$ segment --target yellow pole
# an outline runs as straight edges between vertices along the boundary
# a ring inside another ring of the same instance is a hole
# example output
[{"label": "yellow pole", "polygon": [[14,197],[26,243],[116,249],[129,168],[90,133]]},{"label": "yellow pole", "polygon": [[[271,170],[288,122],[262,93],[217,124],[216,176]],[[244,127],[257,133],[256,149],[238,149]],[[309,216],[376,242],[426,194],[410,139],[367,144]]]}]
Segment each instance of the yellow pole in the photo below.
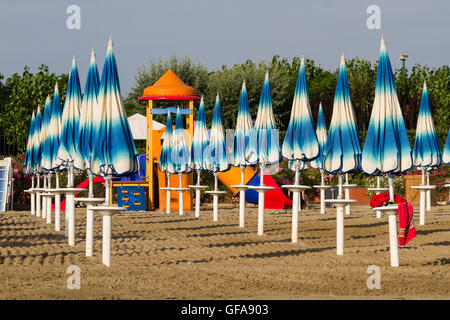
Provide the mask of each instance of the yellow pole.
[{"label": "yellow pole", "polygon": [[148,210],[152,210],[154,202],[153,199],[153,157],[152,150],[153,130],[152,126],[153,122],[153,116],[151,110],[153,107],[153,100],[148,100],[147,107],[147,129],[146,152],[146,180],[148,184],[148,202],[147,206]]}]

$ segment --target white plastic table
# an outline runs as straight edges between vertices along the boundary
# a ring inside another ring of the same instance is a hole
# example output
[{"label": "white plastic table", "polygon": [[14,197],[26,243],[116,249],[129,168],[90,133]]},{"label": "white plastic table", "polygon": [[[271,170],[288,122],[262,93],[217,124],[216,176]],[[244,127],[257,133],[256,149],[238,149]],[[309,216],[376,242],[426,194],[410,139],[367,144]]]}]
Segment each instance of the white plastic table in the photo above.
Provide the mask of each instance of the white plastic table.
[{"label": "white plastic table", "polygon": [[253,189],[259,193],[258,196],[258,230],[257,234],[259,235],[263,235],[264,225],[264,199],[265,201],[264,193],[275,188],[270,186],[249,186],[249,188]]},{"label": "white plastic table", "polygon": [[425,214],[426,208],[425,210],[426,204],[426,195],[427,191],[435,189],[437,187],[434,185],[422,185],[418,186],[412,186],[411,188],[418,190],[420,194],[420,220],[419,224],[421,225],[425,225]]},{"label": "white plastic table", "polygon": [[247,185],[231,185],[230,187],[238,190],[240,195],[239,210],[239,227],[242,227],[242,229],[245,225],[245,191],[249,189],[249,186]]},{"label": "white plastic table", "polygon": [[55,190],[60,191],[66,195],[66,206],[65,210],[66,216],[66,223],[65,227],[66,229],[66,233],[68,237],[68,244],[73,247],[75,244],[75,195],[79,193],[88,190],[85,188],[61,188]]},{"label": "white plastic table", "polygon": [[[353,188],[357,187],[357,184],[343,184],[342,186],[344,190],[345,194],[345,199],[348,200],[350,199],[350,189]],[[350,208],[351,210],[350,204],[349,204],[345,206],[345,211],[346,215],[350,215]]]},{"label": "white plastic table", "polygon": [[103,202],[105,202],[105,198],[75,198],[75,202],[76,201],[86,204],[87,208],[86,213],[86,256],[92,256],[93,252],[93,235],[94,217],[94,211],[88,208],[94,206]]},{"label": "white plastic table", "polygon": [[336,230],[337,250],[337,255],[343,255],[344,251],[344,207],[348,205],[357,201],[358,200],[346,199],[328,199],[324,201],[331,204],[335,206],[337,210],[336,211],[337,216],[336,217]]},{"label": "white plastic table", "polygon": [[30,194],[31,200],[31,215],[35,215],[36,196],[36,192],[35,188],[30,188],[30,189],[23,191]]},{"label": "white plastic table", "polygon": [[181,217],[184,213],[184,208],[183,193],[191,190],[188,188],[179,187],[175,187],[171,189],[179,193],[179,214]]},{"label": "white plastic table", "polygon": [[195,198],[195,216],[196,218],[200,217],[200,203],[201,191],[207,188],[208,188],[208,186],[200,185],[190,185],[187,187],[194,189],[196,197]]},{"label": "white plastic table", "polygon": [[394,206],[387,206],[372,208],[376,211],[381,211],[388,215],[389,223],[389,229],[390,249],[391,267],[399,267],[398,241],[397,219],[398,211],[398,206],[396,205]]},{"label": "white plastic table", "polygon": [[87,208],[92,211],[101,214],[103,217],[103,223],[102,234],[103,238],[102,245],[102,263],[109,267],[111,264],[111,225],[112,215],[121,212],[126,211],[125,208],[119,207],[114,207],[92,206],[88,206]]},{"label": "white plastic table", "polygon": [[212,190],[208,191],[205,191],[205,193],[210,194],[213,196],[213,221],[218,221],[218,199],[219,195],[221,195],[227,193],[226,191]]},{"label": "white plastic table", "polygon": [[293,194],[292,218],[292,226],[291,239],[292,243],[297,243],[298,239],[298,214],[300,210],[299,208],[301,207],[300,202],[300,192],[311,188],[310,186],[298,185],[283,185],[280,187],[290,190]]},{"label": "white plastic table", "polygon": [[326,190],[332,188],[332,186],[326,185],[315,185],[312,187],[319,189],[320,191],[320,213],[323,214],[325,213],[325,194]]}]

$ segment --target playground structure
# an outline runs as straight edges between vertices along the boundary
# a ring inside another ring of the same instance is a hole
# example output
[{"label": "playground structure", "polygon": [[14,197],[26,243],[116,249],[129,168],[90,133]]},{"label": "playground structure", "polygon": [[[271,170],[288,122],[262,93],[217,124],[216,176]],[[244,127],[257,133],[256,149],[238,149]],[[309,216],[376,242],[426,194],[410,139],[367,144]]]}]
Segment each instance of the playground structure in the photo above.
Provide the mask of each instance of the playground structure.
[{"label": "playground structure", "polygon": [[[166,190],[160,189],[168,186],[166,175],[158,170],[158,162],[161,151],[162,137],[165,131],[165,127],[158,130],[153,130],[153,114],[165,114],[170,110],[174,110],[169,104],[186,107],[180,110],[186,117],[185,131],[188,147],[191,144],[195,125],[193,115],[194,101],[200,100],[195,89],[185,84],[170,68],[155,84],[145,89],[139,101],[146,101],[147,128],[145,172],[145,181],[112,181],[110,187],[111,202],[114,187],[146,187],[146,210],[166,211]],[[284,194],[271,175],[266,173],[264,177],[265,185],[275,187],[266,193],[265,209],[282,209],[286,206],[291,207],[293,202]],[[227,171],[219,174],[219,179],[235,196],[239,191],[231,186],[240,183],[240,167],[232,167]],[[254,186],[258,186],[260,182],[260,175],[252,167],[246,167],[244,173],[244,184]],[[192,191],[184,192],[183,201],[183,210],[192,211]],[[246,203],[258,204],[258,192],[249,188],[246,192]],[[193,183],[193,173],[183,174],[182,187],[186,188]],[[171,210],[178,210],[178,192],[171,192]],[[171,175],[170,186],[175,186],[179,184],[178,175]]]}]

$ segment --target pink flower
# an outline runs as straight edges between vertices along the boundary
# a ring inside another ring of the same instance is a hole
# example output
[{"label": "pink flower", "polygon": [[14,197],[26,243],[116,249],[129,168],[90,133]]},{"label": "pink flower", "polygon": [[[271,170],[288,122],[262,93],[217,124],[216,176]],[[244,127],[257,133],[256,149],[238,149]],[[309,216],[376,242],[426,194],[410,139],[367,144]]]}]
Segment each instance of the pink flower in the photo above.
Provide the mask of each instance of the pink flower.
[{"label": "pink flower", "polygon": [[21,160],[24,160],[24,155],[22,154],[20,154],[19,159],[19,160],[23,161]]}]

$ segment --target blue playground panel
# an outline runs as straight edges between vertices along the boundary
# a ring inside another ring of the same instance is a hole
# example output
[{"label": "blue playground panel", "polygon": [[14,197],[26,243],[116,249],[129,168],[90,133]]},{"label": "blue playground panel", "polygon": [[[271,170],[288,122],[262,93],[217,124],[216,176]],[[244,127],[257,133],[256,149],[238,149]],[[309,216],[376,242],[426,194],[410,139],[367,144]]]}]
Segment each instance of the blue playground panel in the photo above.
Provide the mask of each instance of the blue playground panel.
[{"label": "blue playground panel", "polygon": [[122,176],[117,180],[120,181],[145,181],[146,179],[146,155],[142,153],[140,153],[139,155],[138,153],[139,171],[135,174],[126,176]]},{"label": "blue playground panel", "polygon": [[117,186],[116,188],[118,201],[118,205],[125,208],[130,211],[146,211],[146,195],[144,186]]}]

